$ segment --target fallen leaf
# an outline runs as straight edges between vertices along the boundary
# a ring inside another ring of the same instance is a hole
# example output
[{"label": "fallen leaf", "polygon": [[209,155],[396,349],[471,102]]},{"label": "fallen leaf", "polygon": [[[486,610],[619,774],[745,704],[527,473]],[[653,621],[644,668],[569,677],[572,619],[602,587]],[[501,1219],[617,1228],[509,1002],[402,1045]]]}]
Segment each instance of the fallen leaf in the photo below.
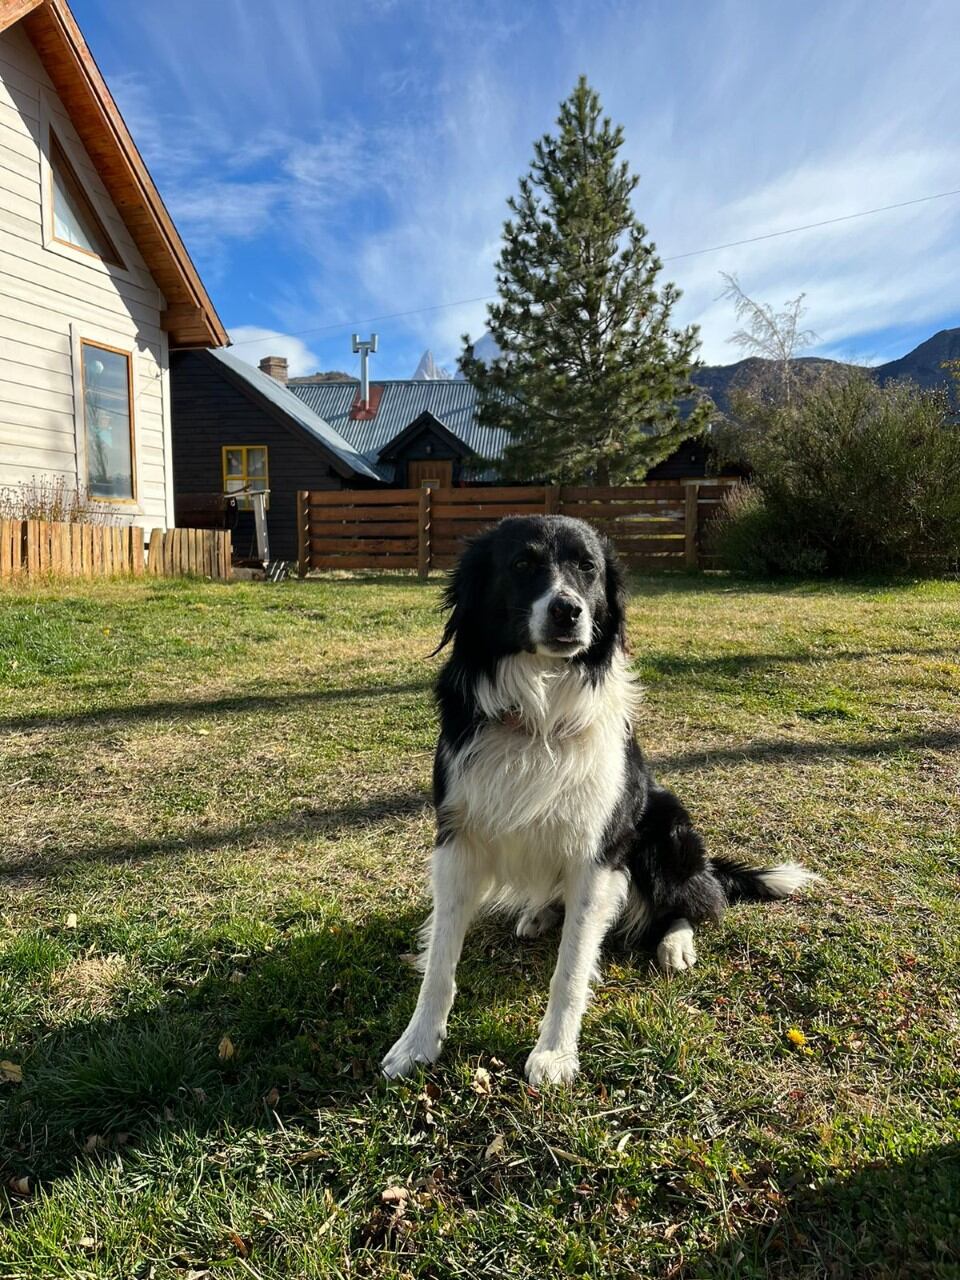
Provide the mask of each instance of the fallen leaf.
[{"label": "fallen leaf", "polygon": [[96,1239],[90,1236],[82,1236],[77,1242],[78,1247],[85,1250],[92,1250],[96,1248]]},{"label": "fallen leaf", "polygon": [[486,1148],[484,1152],[484,1161],[490,1161],[501,1157],[506,1149],[506,1140],[503,1134],[497,1134],[491,1141]]},{"label": "fallen leaf", "polygon": [[227,1232],[227,1237],[240,1256],[246,1258],[250,1251],[248,1243],[235,1231],[230,1228]]},{"label": "fallen leaf", "polygon": [[76,912],[70,912],[67,916],[65,922],[66,929],[77,929],[78,919]]},{"label": "fallen leaf", "polygon": [[229,1036],[224,1035],[220,1041],[218,1047],[218,1056],[221,1061],[227,1061],[233,1058],[235,1053],[235,1048],[233,1043]]},{"label": "fallen leaf", "polygon": [[209,736],[210,732],[209,728],[204,728],[200,727],[196,731],[199,736]]},{"label": "fallen leaf", "polygon": [[23,1078],[23,1072],[21,1066],[5,1059],[4,1061],[0,1061],[0,1082],[7,1083],[21,1083]]},{"label": "fallen leaf", "polygon": [[407,1188],[399,1185],[394,1185],[385,1189],[381,1194],[381,1201],[386,1204],[396,1206],[401,1213],[409,1198],[410,1194]]},{"label": "fallen leaf", "polygon": [[595,1163],[587,1158],[583,1157],[559,1147],[549,1146],[548,1148],[557,1159],[572,1163],[591,1166]]},{"label": "fallen leaf", "polygon": [[239,970],[235,970],[230,973],[229,980],[230,984],[235,985],[241,984],[244,980],[245,974]]},{"label": "fallen leaf", "polygon": [[425,1084],[423,1092],[431,1102],[439,1100],[441,1096],[442,1092],[441,1088],[437,1084],[429,1082]]},{"label": "fallen leaf", "polygon": [[95,1133],[88,1136],[84,1144],[84,1151],[87,1153],[92,1153],[102,1146],[106,1145],[103,1136]]},{"label": "fallen leaf", "polygon": [[275,1109],[279,1103],[280,1097],[279,1091],[276,1087],[272,1087],[264,1096],[263,1100],[266,1106],[271,1109]]},{"label": "fallen leaf", "polygon": [[31,1193],[30,1178],[25,1176],[18,1178],[14,1177],[9,1180],[8,1185],[9,1189],[14,1195],[23,1196],[29,1196]]},{"label": "fallen leaf", "polygon": [[471,1086],[472,1090],[480,1096],[489,1096],[492,1091],[492,1082],[489,1070],[479,1065],[475,1070]]}]

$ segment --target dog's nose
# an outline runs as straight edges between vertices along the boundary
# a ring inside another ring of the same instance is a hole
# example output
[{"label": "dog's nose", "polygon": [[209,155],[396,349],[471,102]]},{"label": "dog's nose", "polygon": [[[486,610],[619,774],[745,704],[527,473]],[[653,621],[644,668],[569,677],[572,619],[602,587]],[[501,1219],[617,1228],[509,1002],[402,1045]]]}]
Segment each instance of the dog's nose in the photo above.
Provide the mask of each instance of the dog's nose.
[{"label": "dog's nose", "polygon": [[549,614],[552,620],[559,625],[568,625],[576,621],[582,613],[582,605],[574,599],[566,596],[556,596],[550,604],[549,609]]}]

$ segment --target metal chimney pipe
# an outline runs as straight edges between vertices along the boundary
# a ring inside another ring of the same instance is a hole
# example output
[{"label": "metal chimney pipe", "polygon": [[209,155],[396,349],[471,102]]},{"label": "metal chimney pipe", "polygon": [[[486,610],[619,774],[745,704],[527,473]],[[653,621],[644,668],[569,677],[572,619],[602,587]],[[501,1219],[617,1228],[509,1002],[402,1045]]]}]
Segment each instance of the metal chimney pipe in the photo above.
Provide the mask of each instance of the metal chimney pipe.
[{"label": "metal chimney pipe", "polygon": [[378,335],[373,332],[368,340],[361,341],[358,334],[352,334],[352,352],[361,356],[360,405],[365,408],[369,406],[369,382],[368,359],[370,354],[375,354],[378,349]]}]

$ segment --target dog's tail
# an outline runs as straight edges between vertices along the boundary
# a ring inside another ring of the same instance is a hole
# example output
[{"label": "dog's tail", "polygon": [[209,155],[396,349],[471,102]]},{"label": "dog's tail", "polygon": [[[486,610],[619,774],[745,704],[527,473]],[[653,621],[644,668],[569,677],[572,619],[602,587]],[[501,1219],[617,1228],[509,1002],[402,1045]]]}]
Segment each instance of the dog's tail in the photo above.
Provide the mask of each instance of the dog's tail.
[{"label": "dog's tail", "polygon": [[800,891],[809,883],[821,878],[798,863],[786,863],[766,868],[759,868],[731,859],[714,856],[710,859],[713,876],[719,883],[728,902],[733,903],[741,901],[768,901],[786,898]]}]

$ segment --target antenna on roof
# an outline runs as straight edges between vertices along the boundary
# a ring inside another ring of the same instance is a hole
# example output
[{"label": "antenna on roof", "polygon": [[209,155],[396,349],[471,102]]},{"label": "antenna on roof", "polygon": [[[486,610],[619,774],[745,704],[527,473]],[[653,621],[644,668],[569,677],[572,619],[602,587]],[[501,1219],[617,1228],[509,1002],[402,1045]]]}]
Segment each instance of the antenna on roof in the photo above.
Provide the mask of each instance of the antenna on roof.
[{"label": "antenna on roof", "polygon": [[378,337],[377,333],[372,333],[369,339],[361,341],[358,334],[354,333],[352,337],[352,351],[361,355],[360,406],[365,409],[369,407],[369,383],[368,360],[370,355],[376,353],[378,349]]}]

